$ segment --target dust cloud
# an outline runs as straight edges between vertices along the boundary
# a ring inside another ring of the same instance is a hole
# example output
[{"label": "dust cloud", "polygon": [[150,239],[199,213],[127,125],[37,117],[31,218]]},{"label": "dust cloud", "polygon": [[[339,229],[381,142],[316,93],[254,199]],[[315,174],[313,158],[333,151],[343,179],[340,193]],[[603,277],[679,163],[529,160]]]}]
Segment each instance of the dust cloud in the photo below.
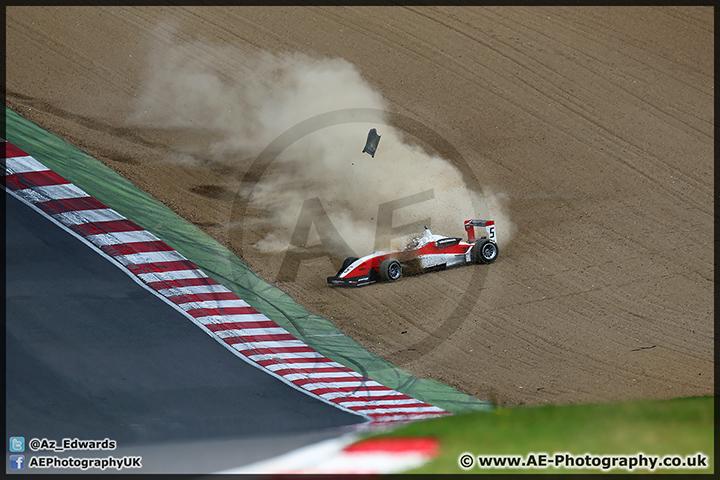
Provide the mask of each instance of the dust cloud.
[{"label": "dust cloud", "polygon": [[[341,58],[317,58],[303,53],[281,53],[277,54],[225,45],[213,45],[203,39],[192,42],[179,42],[173,37],[173,26],[164,25],[156,30],[156,36],[164,39],[152,43],[142,77],[142,86],[129,124],[187,132],[186,138],[211,138],[210,144],[193,150],[191,142],[185,144],[184,151],[166,160],[184,164],[218,162],[244,172],[257,155],[283,132],[303,121],[327,112],[359,108],[376,110],[379,118],[371,123],[351,122],[321,128],[296,140],[274,160],[251,191],[240,192],[252,206],[267,210],[266,216],[244,220],[248,225],[260,226],[266,235],[252,246],[261,252],[280,252],[290,248],[299,249],[320,243],[329,251],[339,249],[313,219],[309,235],[300,244],[292,245],[292,234],[306,220],[300,217],[303,204],[307,199],[318,199],[335,229],[358,257],[376,250],[401,249],[413,235],[390,230],[412,223],[427,223],[436,234],[464,237],[463,221],[472,218],[495,219],[501,246],[509,241],[514,227],[507,214],[507,204],[499,194],[472,191],[467,188],[458,169],[447,160],[427,152],[404,138],[403,132],[386,123],[387,102],[361,75],[354,65]],[[388,225],[378,227],[378,214],[382,206],[416,194],[424,194],[421,200],[394,210]],[[369,128],[376,128],[381,138],[375,158],[362,152]]]}]

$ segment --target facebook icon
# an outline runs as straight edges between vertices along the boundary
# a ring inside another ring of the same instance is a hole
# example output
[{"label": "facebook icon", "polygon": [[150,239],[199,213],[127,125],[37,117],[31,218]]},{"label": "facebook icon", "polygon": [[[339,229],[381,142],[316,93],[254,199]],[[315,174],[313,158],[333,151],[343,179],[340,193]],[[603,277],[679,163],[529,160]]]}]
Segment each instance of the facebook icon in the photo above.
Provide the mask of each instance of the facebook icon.
[{"label": "facebook icon", "polygon": [[10,469],[13,470],[23,470],[24,468],[24,455],[10,455]]}]

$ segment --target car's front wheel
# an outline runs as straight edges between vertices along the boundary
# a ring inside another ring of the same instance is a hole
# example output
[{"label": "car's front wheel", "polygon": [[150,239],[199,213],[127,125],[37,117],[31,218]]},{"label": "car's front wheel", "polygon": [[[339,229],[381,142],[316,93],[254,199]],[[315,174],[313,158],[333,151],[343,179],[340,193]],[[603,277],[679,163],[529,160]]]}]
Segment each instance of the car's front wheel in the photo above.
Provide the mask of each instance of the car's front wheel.
[{"label": "car's front wheel", "polygon": [[497,244],[489,240],[485,240],[476,243],[473,247],[471,253],[472,260],[476,263],[489,264],[494,262],[497,258],[499,251]]},{"label": "car's front wheel", "polygon": [[392,259],[386,259],[381,263],[379,271],[381,279],[385,281],[393,282],[399,279],[402,275],[402,267],[400,263],[396,260]]},{"label": "car's front wheel", "polygon": [[340,267],[340,272],[344,271],[344,270],[358,259],[357,257],[347,257],[342,264],[341,269]]}]

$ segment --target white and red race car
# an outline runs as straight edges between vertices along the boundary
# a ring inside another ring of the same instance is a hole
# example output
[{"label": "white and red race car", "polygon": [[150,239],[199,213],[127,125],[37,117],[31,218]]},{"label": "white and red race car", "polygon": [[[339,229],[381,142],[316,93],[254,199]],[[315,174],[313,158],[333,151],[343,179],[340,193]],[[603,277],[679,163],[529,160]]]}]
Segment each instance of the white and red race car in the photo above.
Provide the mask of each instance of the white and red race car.
[{"label": "white and red race car", "polygon": [[[423,236],[416,239],[405,250],[398,252],[379,252],[359,258],[351,257],[347,258],[336,275],[326,279],[330,286],[362,286],[381,281],[393,282],[399,279],[404,272],[413,274],[471,263],[482,264],[489,264],[494,262],[499,255],[494,220],[468,220],[463,223],[468,236],[467,243],[458,237],[447,237],[433,234],[426,226]],[[474,227],[485,227],[487,235],[476,240]]]}]

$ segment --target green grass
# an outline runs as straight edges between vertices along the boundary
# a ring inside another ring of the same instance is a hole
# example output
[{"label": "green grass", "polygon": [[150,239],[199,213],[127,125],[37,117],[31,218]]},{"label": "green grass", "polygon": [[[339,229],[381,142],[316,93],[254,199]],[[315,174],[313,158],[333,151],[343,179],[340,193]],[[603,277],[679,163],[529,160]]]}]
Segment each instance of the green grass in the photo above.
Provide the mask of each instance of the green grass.
[{"label": "green grass", "polygon": [[[440,439],[441,451],[437,458],[425,465],[408,473],[578,473],[603,473],[601,469],[532,469],[481,469],[476,466],[464,471],[458,464],[459,455],[467,452],[476,457],[480,455],[526,455],[530,453],[545,453],[552,455],[565,452],[579,456],[589,453],[595,455],[634,455],[641,453],[648,455],[693,455],[700,452],[707,456],[708,469],[656,469],[654,473],[714,473],[714,396],[705,396],[657,401],[632,401],[620,403],[565,406],[547,406],[507,409],[499,407],[488,413],[479,412],[413,423],[377,436],[431,436]],[[648,469],[635,468],[634,473],[649,473]],[[623,469],[612,469],[609,473],[628,473]]]}]

